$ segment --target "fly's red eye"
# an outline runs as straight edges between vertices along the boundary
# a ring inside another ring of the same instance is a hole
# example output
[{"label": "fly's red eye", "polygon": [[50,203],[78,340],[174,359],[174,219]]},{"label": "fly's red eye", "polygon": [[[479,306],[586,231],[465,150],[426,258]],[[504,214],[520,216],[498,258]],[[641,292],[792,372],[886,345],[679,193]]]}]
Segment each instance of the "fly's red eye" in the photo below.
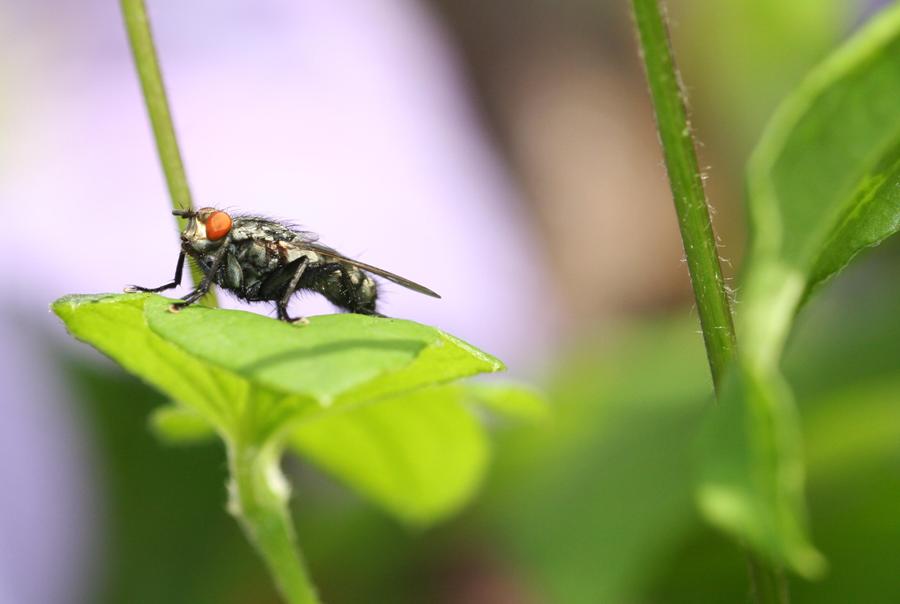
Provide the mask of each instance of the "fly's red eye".
[{"label": "fly's red eye", "polygon": [[226,236],[232,228],[232,219],[227,213],[220,211],[215,211],[206,219],[206,231],[207,239],[214,241],[218,240]]}]

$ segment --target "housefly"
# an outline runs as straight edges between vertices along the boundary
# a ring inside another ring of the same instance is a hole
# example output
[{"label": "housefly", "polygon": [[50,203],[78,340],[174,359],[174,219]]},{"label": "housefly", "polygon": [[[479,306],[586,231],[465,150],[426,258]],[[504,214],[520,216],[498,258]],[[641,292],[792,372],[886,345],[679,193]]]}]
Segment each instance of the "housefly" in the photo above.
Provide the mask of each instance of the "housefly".
[{"label": "housefly", "polygon": [[319,293],[340,309],[355,313],[382,316],[377,310],[378,287],[371,275],[376,275],[425,295],[440,298],[437,293],[421,285],[380,268],[351,259],[320,243],[314,234],[299,230],[288,224],[257,216],[232,216],[221,210],[208,207],[198,210],[174,210],[172,214],[189,219],[181,235],[181,250],[177,261],[174,280],[156,288],[128,286],[126,292],[162,292],[180,285],[186,256],[192,258],[205,275],[196,288],[170,307],[173,312],[197,302],[215,284],[250,302],[274,302],[279,319],[289,322],[304,322],[304,318],[291,318],[287,311],[288,302],[297,291],[304,290]]}]

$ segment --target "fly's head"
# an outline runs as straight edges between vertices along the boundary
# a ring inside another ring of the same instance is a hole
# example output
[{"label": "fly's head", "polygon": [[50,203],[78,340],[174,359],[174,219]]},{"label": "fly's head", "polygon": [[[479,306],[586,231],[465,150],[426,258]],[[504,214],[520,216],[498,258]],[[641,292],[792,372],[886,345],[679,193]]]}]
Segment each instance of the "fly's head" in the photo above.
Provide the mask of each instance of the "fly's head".
[{"label": "fly's head", "polygon": [[211,207],[206,207],[196,211],[190,210],[173,210],[174,215],[187,218],[188,222],[181,234],[182,245],[185,250],[205,254],[217,250],[226,240],[227,236],[231,230],[233,223],[231,216],[225,212]]}]

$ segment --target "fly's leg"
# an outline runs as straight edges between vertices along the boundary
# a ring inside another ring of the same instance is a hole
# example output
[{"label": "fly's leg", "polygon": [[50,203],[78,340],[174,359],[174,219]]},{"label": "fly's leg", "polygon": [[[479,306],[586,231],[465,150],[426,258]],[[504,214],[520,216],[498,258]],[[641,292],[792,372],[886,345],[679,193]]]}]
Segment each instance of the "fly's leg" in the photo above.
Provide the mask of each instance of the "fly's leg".
[{"label": "fly's leg", "polygon": [[196,302],[206,294],[212,284],[214,275],[216,275],[227,253],[228,246],[226,241],[216,253],[214,260],[209,270],[196,288],[188,294],[180,299],[183,301],[170,305],[169,311],[174,313],[179,311],[183,308]]},{"label": "fly's leg", "polygon": [[179,255],[176,267],[175,274],[173,281],[155,288],[147,288],[135,285],[130,285],[125,287],[124,292],[129,293],[143,292],[150,293],[157,293],[178,287],[181,283],[185,259],[185,252],[181,251]]},{"label": "fly's leg", "polygon": [[293,318],[288,315],[287,310],[287,306],[290,299],[296,291],[300,280],[307,266],[308,261],[306,257],[302,257],[295,272],[287,286],[281,299],[276,302],[276,306],[278,319],[291,323],[300,324],[308,324],[308,320],[304,317]]}]

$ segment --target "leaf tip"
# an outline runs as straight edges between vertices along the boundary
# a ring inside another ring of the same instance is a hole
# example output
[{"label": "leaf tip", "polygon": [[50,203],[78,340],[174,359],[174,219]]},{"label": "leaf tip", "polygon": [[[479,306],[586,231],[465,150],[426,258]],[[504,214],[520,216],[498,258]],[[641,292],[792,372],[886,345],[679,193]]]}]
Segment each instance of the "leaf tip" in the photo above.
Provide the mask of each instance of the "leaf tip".
[{"label": "leaf tip", "polygon": [[801,576],[810,580],[820,578],[827,571],[827,561],[801,534],[791,531],[792,536],[774,540],[761,523],[758,512],[751,501],[740,492],[727,487],[716,485],[704,485],[697,490],[697,504],[705,518],[713,525],[729,533],[741,536],[753,545],[758,552],[767,557],[777,559]]}]

